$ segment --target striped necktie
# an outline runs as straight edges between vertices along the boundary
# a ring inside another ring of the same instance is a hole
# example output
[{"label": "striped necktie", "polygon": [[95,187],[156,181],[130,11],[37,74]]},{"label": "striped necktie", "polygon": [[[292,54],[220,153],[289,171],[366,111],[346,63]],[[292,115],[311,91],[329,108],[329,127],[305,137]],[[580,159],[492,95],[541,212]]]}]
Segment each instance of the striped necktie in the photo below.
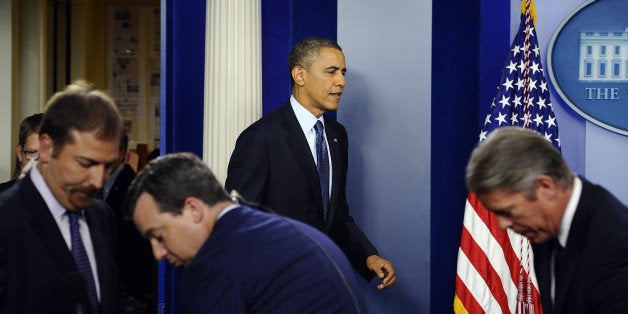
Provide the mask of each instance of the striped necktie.
[{"label": "striped necktie", "polygon": [[79,271],[85,278],[87,284],[88,296],[93,313],[98,313],[98,300],[94,277],[88,256],[82,241],[81,235],[79,231],[79,213],[72,211],[66,211],[70,223],[71,245],[71,252]]},{"label": "striped necktie", "polygon": [[324,137],[324,126],[320,120],[315,124],[316,140],[317,170],[318,171],[321,189],[323,206],[323,215],[324,221],[327,221],[327,217],[329,204],[329,164],[326,141]]}]

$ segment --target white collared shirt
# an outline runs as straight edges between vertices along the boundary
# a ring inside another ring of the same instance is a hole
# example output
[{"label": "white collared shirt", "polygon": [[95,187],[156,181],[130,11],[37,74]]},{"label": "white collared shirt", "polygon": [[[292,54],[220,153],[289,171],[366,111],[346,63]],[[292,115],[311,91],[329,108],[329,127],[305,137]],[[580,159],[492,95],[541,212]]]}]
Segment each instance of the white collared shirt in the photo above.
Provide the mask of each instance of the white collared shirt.
[{"label": "white collared shirt", "polygon": [[226,214],[232,210],[236,208],[240,207],[240,205],[234,203],[224,208],[218,215],[216,219],[216,221],[217,221]]},{"label": "white collared shirt", "polygon": [[570,230],[572,221],[581,195],[582,189],[582,182],[577,175],[576,177],[575,175],[572,193],[562,218],[557,237],[559,242],[562,247],[566,247],[568,235]]},{"label": "white collared shirt", "polygon": [[[303,107],[292,95],[290,98],[290,103],[309,145],[313,157],[315,162],[317,161],[316,146],[316,132],[314,127],[317,121],[321,121],[325,126],[323,115],[317,118],[310,112]],[[331,198],[333,171],[331,160],[331,153],[326,136],[326,132],[323,133],[327,147],[329,166],[329,190],[328,192]]]},{"label": "white collared shirt", "polygon": [[[71,240],[69,218],[66,213],[66,209],[60,204],[47,185],[43,177],[36,166],[33,166],[30,175],[34,185],[44,200],[56,222],[61,233],[70,251],[71,251]],[[97,267],[97,263],[91,237],[88,226],[83,215],[79,215],[79,232],[80,232],[83,244],[87,253],[94,278],[98,298],[100,301],[100,288]]]},{"label": "white collared shirt", "polygon": [[[562,218],[561,217],[561,221],[557,237],[560,245],[565,249],[568,238],[569,233],[575,212],[581,196],[582,188],[582,182],[578,176],[575,176],[571,195]],[[552,303],[554,303],[555,297],[556,282],[555,278],[554,267],[554,256],[552,253],[551,264],[551,275],[552,279],[551,290],[551,295]]]}]

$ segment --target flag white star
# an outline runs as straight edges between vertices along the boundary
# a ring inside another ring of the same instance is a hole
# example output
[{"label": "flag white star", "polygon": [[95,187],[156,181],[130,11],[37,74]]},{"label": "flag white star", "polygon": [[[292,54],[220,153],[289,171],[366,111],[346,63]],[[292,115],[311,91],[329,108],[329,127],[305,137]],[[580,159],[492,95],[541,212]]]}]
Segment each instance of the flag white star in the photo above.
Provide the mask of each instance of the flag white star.
[{"label": "flag white star", "polygon": [[545,99],[541,97],[540,97],[539,98],[539,99],[536,104],[539,108],[539,110],[542,110],[545,106],[546,108]]},{"label": "flag white star", "polygon": [[509,69],[509,74],[512,74],[512,72],[516,71],[516,64],[514,62],[510,61],[510,64],[505,68]]},{"label": "flag white star", "polygon": [[506,81],[501,85],[504,86],[506,89],[507,92],[508,90],[513,88],[513,80],[512,80],[508,78],[506,78]]},{"label": "flag white star", "polygon": [[519,51],[520,49],[521,48],[517,45],[516,45],[512,48],[513,56],[514,57],[515,57]]},{"label": "flag white star", "polygon": [[529,87],[531,92],[532,90],[536,89],[536,82],[538,81],[531,79],[530,80]]},{"label": "flag white star", "polygon": [[517,107],[522,105],[521,100],[522,97],[518,95],[516,95],[513,100],[514,108],[518,108]]},{"label": "flag white star", "polygon": [[517,125],[518,118],[518,114],[513,112],[510,119],[511,121],[511,125]]},{"label": "flag white star", "polygon": [[498,102],[502,105],[502,109],[503,108],[507,106],[509,106],[509,99],[504,95],[502,95],[502,99]]},{"label": "flag white star", "polygon": [[542,92],[544,92],[548,90],[547,87],[547,82],[543,81],[542,82],[539,86]]},{"label": "flag white star", "polygon": [[524,69],[525,71],[526,65],[527,64],[525,64],[523,59],[521,59],[519,65],[516,67],[518,67],[520,72],[523,73]]},{"label": "flag white star", "polygon": [[515,84],[517,86],[517,90],[519,90],[524,87],[525,83],[523,79],[519,77],[518,76],[517,81]]},{"label": "flag white star", "polygon": [[530,67],[530,71],[531,69],[533,74],[534,74],[540,70],[538,68],[539,66],[536,62],[532,61],[532,65]]},{"label": "flag white star", "polygon": [[506,115],[501,113],[501,112],[497,115],[499,116],[495,119],[499,122],[498,125],[501,125],[502,123],[506,124],[507,123],[506,120]]},{"label": "flag white star", "polygon": [[486,140],[487,138],[487,131],[481,131],[479,136],[479,140],[480,142]]},{"label": "flag white star", "polygon": [[484,125],[486,125],[490,123],[491,123],[491,115],[489,114],[487,114],[484,121]]},{"label": "flag white star", "polygon": [[537,114],[536,113],[536,119],[535,117],[534,121],[536,124],[537,129],[539,126],[543,124],[543,120],[541,115]]}]

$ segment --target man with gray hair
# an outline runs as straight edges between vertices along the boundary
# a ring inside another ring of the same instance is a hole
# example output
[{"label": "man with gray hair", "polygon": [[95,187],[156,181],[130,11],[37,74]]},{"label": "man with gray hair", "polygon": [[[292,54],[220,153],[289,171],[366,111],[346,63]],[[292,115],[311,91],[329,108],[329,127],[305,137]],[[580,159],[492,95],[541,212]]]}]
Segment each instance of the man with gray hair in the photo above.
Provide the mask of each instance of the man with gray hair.
[{"label": "man with gray hair", "polygon": [[504,127],[493,131],[488,138],[473,151],[466,170],[466,184],[469,191],[474,192],[485,207],[496,214],[500,228],[508,228],[529,238],[533,243],[535,269],[545,313],[628,313],[628,210],[617,198],[600,186],[591,183],[581,176],[574,175],[565,161],[552,144],[533,131],[517,127]]}]

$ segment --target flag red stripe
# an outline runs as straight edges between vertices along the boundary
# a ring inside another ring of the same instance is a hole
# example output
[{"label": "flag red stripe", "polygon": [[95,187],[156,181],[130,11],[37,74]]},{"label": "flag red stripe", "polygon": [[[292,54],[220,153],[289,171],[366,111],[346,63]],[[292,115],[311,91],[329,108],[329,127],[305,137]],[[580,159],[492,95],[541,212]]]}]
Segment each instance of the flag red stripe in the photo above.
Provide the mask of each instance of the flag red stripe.
[{"label": "flag red stripe", "polygon": [[475,298],[472,293],[464,283],[458,275],[456,275],[456,295],[464,306],[465,310],[469,313],[483,313],[485,312]]},{"label": "flag red stripe", "polygon": [[[496,216],[485,208],[474,193],[468,193],[467,197],[469,202],[474,209],[476,213],[489,228],[492,235],[501,246],[511,274],[511,279],[515,285],[518,283],[518,272],[520,268],[521,262],[517,256],[506,231],[499,229]],[[535,309],[535,313],[542,313],[542,309],[540,301],[540,297],[538,289],[535,285],[532,285],[532,296]],[[526,268],[522,268],[526,279],[529,275],[525,269]]]},{"label": "flag red stripe", "polygon": [[495,214],[487,210],[482,204],[474,193],[468,193],[468,199],[477,214],[488,227],[492,235],[500,245],[504,254],[505,259],[508,263],[509,271],[511,275],[511,278],[515,284],[518,282],[518,274],[521,264],[520,260],[517,256],[515,251],[511,244],[510,240],[506,231],[499,229],[498,223]]},{"label": "flag red stripe", "polygon": [[473,238],[467,229],[463,226],[462,232],[460,248],[467,256],[471,263],[485,281],[494,298],[496,299],[503,313],[508,313],[509,311],[508,298],[501,281],[500,277],[491,264],[488,257]]}]

